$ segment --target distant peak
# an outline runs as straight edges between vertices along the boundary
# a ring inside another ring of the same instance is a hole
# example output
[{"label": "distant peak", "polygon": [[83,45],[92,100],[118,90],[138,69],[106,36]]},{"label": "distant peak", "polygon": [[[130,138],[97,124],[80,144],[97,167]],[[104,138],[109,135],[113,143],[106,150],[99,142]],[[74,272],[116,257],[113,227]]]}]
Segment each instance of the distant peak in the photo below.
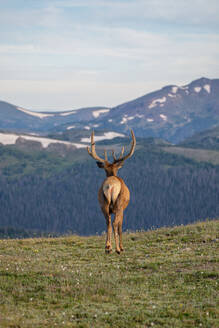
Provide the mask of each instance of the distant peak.
[{"label": "distant peak", "polygon": [[211,81],[211,79],[204,77],[201,78],[193,81],[189,84],[196,84],[203,85],[207,83],[210,83]]}]

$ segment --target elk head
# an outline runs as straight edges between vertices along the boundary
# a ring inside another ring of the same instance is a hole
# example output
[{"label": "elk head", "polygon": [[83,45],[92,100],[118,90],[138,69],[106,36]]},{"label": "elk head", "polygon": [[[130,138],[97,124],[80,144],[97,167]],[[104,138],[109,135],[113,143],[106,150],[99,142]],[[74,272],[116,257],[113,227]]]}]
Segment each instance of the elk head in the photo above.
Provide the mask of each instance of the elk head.
[{"label": "elk head", "polygon": [[119,157],[117,158],[116,158],[114,149],[112,152],[113,160],[111,164],[108,160],[106,149],[104,152],[104,158],[99,157],[96,152],[95,148],[94,135],[94,131],[92,132],[91,137],[91,151],[89,147],[87,147],[87,150],[90,156],[95,159],[98,167],[104,169],[107,177],[112,176],[117,176],[117,173],[119,169],[123,166],[125,160],[133,155],[135,149],[136,143],[135,135],[134,134],[133,130],[131,130],[132,140],[131,148],[128,154],[124,156],[123,157],[124,152],[124,148],[123,146]]}]

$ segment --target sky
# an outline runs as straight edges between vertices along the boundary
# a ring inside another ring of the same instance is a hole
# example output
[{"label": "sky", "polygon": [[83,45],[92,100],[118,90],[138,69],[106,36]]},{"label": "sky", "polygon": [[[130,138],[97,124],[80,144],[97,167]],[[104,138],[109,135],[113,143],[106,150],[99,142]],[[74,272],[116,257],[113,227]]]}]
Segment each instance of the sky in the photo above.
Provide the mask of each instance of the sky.
[{"label": "sky", "polygon": [[167,85],[185,85],[196,79],[203,77],[214,78],[219,78],[219,0],[80,0],[0,0],[0,99],[31,110],[42,111],[60,111],[85,107],[100,106],[112,107],[136,98]]}]

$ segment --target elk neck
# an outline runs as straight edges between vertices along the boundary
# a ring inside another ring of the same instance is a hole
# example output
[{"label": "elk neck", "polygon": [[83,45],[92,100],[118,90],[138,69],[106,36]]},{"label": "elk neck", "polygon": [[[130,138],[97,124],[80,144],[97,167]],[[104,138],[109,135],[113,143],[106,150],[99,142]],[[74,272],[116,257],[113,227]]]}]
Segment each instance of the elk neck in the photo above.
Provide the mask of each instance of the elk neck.
[{"label": "elk neck", "polygon": [[110,166],[106,168],[105,167],[106,176],[108,177],[113,176],[117,176],[118,168],[112,165],[113,166]]}]

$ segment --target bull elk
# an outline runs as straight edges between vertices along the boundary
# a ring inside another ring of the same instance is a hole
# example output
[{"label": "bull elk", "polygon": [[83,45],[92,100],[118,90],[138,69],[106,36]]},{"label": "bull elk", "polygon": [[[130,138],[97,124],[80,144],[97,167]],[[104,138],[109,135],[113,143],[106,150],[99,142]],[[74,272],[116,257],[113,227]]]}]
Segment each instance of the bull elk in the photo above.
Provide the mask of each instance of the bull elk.
[{"label": "bull elk", "polygon": [[[130,193],[128,188],[122,178],[118,177],[117,174],[118,170],[123,166],[125,160],[129,158],[133,155],[135,149],[136,143],[134,132],[131,129],[132,140],[131,149],[127,155],[123,156],[124,152],[124,146],[122,148],[120,156],[116,158],[114,150],[112,151],[113,161],[111,164],[108,160],[106,149],[104,152],[104,159],[98,156],[95,149],[94,132],[92,132],[91,137],[91,148],[87,147],[88,152],[91,157],[96,160],[97,166],[104,169],[107,177],[103,182],[99,190],[98,195],[98,200],[102,211],[105,217],[107,226],[107,235],[106,239],[105,252],[109,254],[112,250],[112,246],[111,239],[112,234],[111,215],[113,214],[115,215],[113,225],[114,235],[116,247],[116,251],[119,255],[122,250],[124,250],[122,242],[122,233],[123,213],[129,203],[130,197]],[[119,240],[117,239],[119,234]]]}]

